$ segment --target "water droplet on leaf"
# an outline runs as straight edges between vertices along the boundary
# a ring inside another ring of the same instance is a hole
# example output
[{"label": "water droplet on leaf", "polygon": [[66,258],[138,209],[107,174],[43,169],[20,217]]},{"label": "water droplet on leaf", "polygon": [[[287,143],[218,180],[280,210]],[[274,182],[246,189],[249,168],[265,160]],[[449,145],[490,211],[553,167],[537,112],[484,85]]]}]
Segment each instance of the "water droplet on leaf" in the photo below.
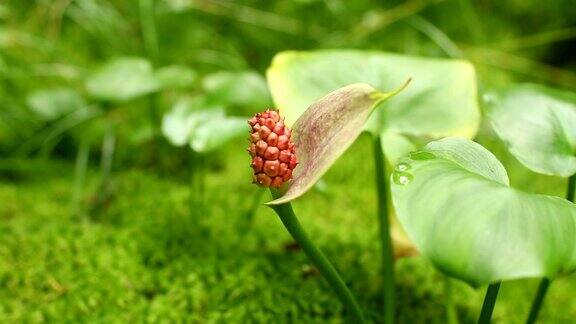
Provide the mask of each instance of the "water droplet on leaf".
[{"label": "water droplet on leaf", "polygon": [[413,175],[407,172],[395,171],[392,176],[393,180],[393,182],[397,185],[401,185],[403,186],[409,184],[413,179]]},{"label": "water droplet on leaf", "polygon": [[496,102],[497,98],[494,94],[490,93],[486,93],[488,94],[484,94],[483,99],[487,104],[494,104]]},{"label": "water droplet on leaf", "polygon": [[404,172],[410,169],[411,169],[411,165],[407,163],[403,162],[401,163],[399,163],[395,168],[396,171]]}]

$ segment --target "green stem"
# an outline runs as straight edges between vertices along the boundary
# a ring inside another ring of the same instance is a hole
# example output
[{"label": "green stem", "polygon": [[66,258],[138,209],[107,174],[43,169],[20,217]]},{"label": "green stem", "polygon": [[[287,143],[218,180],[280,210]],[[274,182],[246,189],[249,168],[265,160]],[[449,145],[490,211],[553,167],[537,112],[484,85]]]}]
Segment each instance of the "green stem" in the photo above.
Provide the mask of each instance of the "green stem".
[{"label": "green stem", "polygon": [[[141,30],[145,53],[149,60],[156,66],[159,60],[159,50],[154,11],[154,6],[155,0],[139,0],[139,10]],[[157,97],[154,93],[148,96],[148,110],[149,118],[153,132],[153,151],[157,151],[156,144],[156,137],[159,132],[159,125],[157,125],[158,118],[157,107]]]},{"label": "green stem", "polygon": [[204,158],[201,154],[191,150],[190,157],[189,187],[190,193],[189,199],[190,205],[190,212],[196,211],[200,208],[204,207],[205,194],[206,188],[206,180],[205,163]]},{"label": "green stem", "polygon": [[498,294],[501,282],[498,282],[493,284],[489,285],[485,296],[480,316],[478,320],[478,324],[489,324],[491,320],[492,315]]},{"label": "green stem", "polygon": [[445,292],[444,290],[446,302],[446,311],[447,323],[450,324],[458,324],[459,322],[456,308],[455,307],[452,294],[452,284],[449,277],[444,277],[444,281],[445,287],[444,285]]},{"label": "green stem", "polygon": [[75,164],[74,180],[72,196],[72,206],[71,211],[73,215],[81,214],[82,210],[82,199],[84,188],[86,176],[87,168],[89,160],[90,147],[88,139],[82,139],[79,148]]},{"label": "green stem", "polygon": [[572,202],[575,202],[576,178],[576,174],[573,174],[573,175],[569,177],[568,182],[567,188],[566,199]]},{"label": "green stem", "polygon": [[154,0],[140,0],[139,3],[140,25],[141,25],[142,37],[145,51],[149,59],[154,63],[158,63],[159,55],[159,51],[155,21],[154,12]]},{"label": "green stem", "polygon": [[107,185],[111,173],[114,156],[115,150],[116,140],[115,125],[109,125],[103,140],[102,149],[101,163],[102,179],[103,186]]},{"label": "green stem", "polygon": [[[157,102],[158,104],[158,96],[155,94],[149,94],[147,100],[148,116],[151,128],[152,128],[152,137],[154,145],[157,145],[156,140],[157,137],[160,132],[160,127],[159,122],[160,118],[158,115]],[[157,151],[156,147],[154,150]]]},{"label": "green stem", "polygon": [[197,177],[199,177],[199,169],[198,171],[199,166],[197,158],[195,152],[191,151],[190,155],[189,164],[189,201],[190,215],[194,214],[194,211],[197,210],[199,203],[198,182]]},{"label": "green stem", "polygon": [[474,42],[476,44],[484,42],[485,36],[482,26],[482,24],[476,12],[477,11],[474,7],[473,1],[469,0],[460,0],[460,7],[462,11],[463,16],[467,22],[467,26],[469,30],[470,35]]},{"label": "green stem", "polygon": [[100,166],[101,174],[100,182],[96,199],[91,209],[90,213],[97,211],[104,207],[111,194],[110,186],[112,169],[116,143],[115,123],[109,123],[108,125],[102,142]]},{"label": "green stem", "polygon": [[[290,234],[301,247],[327,281],[345,307],[354,317],[356,322],[361,323],[365,322],[363,314],[357,302],[344,282],[334,267],[323,253],[315,246],[301,226],[294,212],[290,203],[278,205],[272,205],[271,208],[275,211]],[[275,198],[279,198],[278,193],[272,189],[272,194]]]},{"label": "green stem", "polygon": [[535,323],[542,305],[545,296],[548,290],[549,286],[551,282],[548,278],[543,278],[540,283],[538,289],[537,293],[532,304],[528,318],[526,321],[527,324]]},{"label": "green stem", "polygon": [[[530,311],[529,315],[526,321],[527,324],[531,324],[535,323],[547,292],[549,287],[551,283],[551,280],[547,278],[543,278],[540,283],[538,289],[537,293],[533,301]],[[570,176],[567,183],[566,199],[574,203],[575,199],[576,175],[575,173],[574,175]]]},{"label": "green stem", "polygon": [[394,269],[393,250],[390,232],[390,225],[388,209],[388,183],[385,172],[385,163],[384,155],[382,151],[381,139],[378,135],[374,141],[374,151],[377,189],[378,195],[378,216],[380,227],[380,234],[382,250],[382,263],[383,299],[384,323],[389,324],[393,323],[395,318],[395,288]]},{"label": "green stem", "polygon": [[206,198],[206,160],[204,156],[197,152],[196,157],[196,185],[198,196],[200,203],[203,203]]}]

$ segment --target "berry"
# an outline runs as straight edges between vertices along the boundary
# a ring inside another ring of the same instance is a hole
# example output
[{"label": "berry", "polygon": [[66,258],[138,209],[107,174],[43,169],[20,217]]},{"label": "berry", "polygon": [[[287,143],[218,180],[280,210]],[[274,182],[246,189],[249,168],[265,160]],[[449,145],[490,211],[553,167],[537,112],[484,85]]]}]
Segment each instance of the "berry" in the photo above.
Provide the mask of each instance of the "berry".
[{"label": "berry", "polygon": [[252,166],[254,173],[253,179],[255,184],[268,187],[278,188],[288,181],[292,179],[293,170],[298,164],[295,152],[295,146],[291,139],[291,131],[285,124],[283,119],[276,110],[267,109],[265,112],[259,113],[247,121],[251,128],[249,137],[250,143],[248,151],[252,158]]}]

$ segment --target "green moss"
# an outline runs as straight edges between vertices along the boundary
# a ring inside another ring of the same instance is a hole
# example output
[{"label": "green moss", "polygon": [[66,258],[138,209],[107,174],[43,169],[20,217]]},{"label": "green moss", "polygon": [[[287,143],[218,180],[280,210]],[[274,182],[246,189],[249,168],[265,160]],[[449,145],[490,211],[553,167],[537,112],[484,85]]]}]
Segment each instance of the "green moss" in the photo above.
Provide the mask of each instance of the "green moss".
[{"label": "green moss", "polygon": [[[249,160],[240,147],[241,141],[231,144],[227,155],[221,155],[222,167],[208,172],[204,204],[190,213],[187,182],[179,175],[172,178],[137,169],[112,174],[112,199],[94,214],[71,214],[72,163],[40,162],[14,170],[4,164],[0,188],[0,322],[7,322],[247,322],[345,322],[346,318],[339,303],[302,253],[293,247],[289,237],[272,211],[261,206],[253,219],[245,216],[257,187],[250,185]],[[370,145],[368,138],[362,137],[325,177],[326,188],[313,190],[294,204],[297,214],[312,237],[335,264],[373,321],[378,321],[381,302],[379,287],[379,246],[376,226]],[[397,262],[399,323],[445,322],[445,278],[422,259],[418,257]],[[494,317],[500,322],[523,322],[537,284],[537,280],[523,280],[503,284]],[[574,278],[561,278],[554,282],[542,314],[542,321],[556,322],[569,321],[576,316],[576,301],[571,297],[576,285]],[[452,297],[461,322],[474,322],[484,294],[452,280]],[[98,181],[98,170],[91,170],[84,202],[89,205]]]}]

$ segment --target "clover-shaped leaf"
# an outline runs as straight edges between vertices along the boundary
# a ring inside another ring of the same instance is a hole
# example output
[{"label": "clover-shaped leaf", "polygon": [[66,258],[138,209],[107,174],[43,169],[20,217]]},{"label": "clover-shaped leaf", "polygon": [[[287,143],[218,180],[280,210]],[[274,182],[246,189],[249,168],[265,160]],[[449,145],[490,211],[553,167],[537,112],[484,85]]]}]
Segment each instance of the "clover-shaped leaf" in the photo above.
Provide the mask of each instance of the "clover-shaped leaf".
[{"label": "clover-shaped leaf", "polygon": [[160,88],[164,89],[177,88],[186,88],[191,86],[195,81],[197,76],[195,71],[185,66],[177,65],[171,65],[160,68],[155,71],[155,76],[159,84]]},{"label": "clover-shaped leaf", "polygon": [[505,143],[512,154],[526,167],[538,173],[567,177],[576,173],[576,93],[561,91],[534,84],[520,84],[496,91],[489,92],[484,97],[488,107],[487,115],[496,133]]},{"label": "clover-shaped leaf", "polygon": [[160,86],[158,81],[154,75],[151,63],[147,60],[143,58],[133,57],[125,57],[112,60],[103,65],[86,80],[86,88],[89,94],[93,97],[100,100],[116,102],[125,102],[147,94],[152,93],[158,90]]},{"label": "clover-shaped leaf", "polygon": [[242,117],[227,116],[223,107],[219,106],[209,106],[205,97],[200,96],[191,98],[187,97],[180,99],[168,113],[164,116],[162,124],[162,131],[165,137],[175,146],[183,146],[187,144],[196,152],[204,153],[209,152],[217,148],[234,138],[242,136],[246,134],[246,118]]},{"label": "clover-shaped leaf", "polygon": [[266,80],[259,74],[255,72],[249,71],[231,72],[233,71],[220,71],[206,76],[202,81],[203,90],[209,95],[211,99],[226,106],[244,106],[263,107],[268,106],[271,102],[270,94],[267,87]]},{"label": "clover-shaped leaf", "polygon": [[289,126],[305,111],[307,107],[327,93],[345,85],[356,82],[364,82],[378,89],[391,89],[410,77],[414,80],[411,85],[403,94],[385,104],[385,109],[381,109],[373,115],[366,129],[382,136],[385,155],[391,160],[412,150],[414,146],[409,137],[420,136],[431,138],[449,136],[473,137],[478,129],[480,117],[476,96],[476,85],[474,68],[469,62],[458,60],[421,58],[388,53],[351,50],[324,50],[313,52],[285,52],[277,55],[267,73],[269,85],[276,105],[285,115]]},{"label": "clover-shaped leaf", "polygon": [[41,89],[31,93],[27,96],[26,101],[31,110],[33,111],[44,120],[49,121],[56,119],[85,107],[86,103],[80,94],[73,89],[69,88],[52,88],[50,89]]},{"label": "clover-shaped leaf", "polygon": [[195,71],[187,67],[179,65],[173,65],[164,67],[154,70],[152,65],[147,59],[138,57],[120,57],[107,62],[93,73],[86,81],[86,91],[94,98],[100,100],[121,103],[129,101],[162,90],[174,88],[183,88],[191,86],[197,77]]},{"label": "clover-shaped leaf", "polygon": [[165,137],[175,146],[183,146],[187,144],[191,135],[201,122],[211,119],[214,116],[219,116],[224,114],[222,107],[212,106],[205,106],[205,97],[184,97],[178,100],[169,112],[165,114],[162,123],[162,131]]},{"label": "clover-shaped leaf", "polygon": [[199,124],[199,126],[191,136],[189,144],[192,149],[197,152],[209,152],[218,148],[227,142],[235,138],[246,136],[246,118],[242,117],[225,116],[222,110],[222,115],[212,115],[211,118]]},{"label": "clover-shaped leaf", "polygon": [[391,176],[393,200],[399,219],[409,236],[423,255],[431,260],[435,266],[445,273],[465,281],[474,286],[505,280],[529,277],[553,277],[576,269],[576,205],[559,197],[525,193],[510,187],[506,171],[499,161],[488,151],[478,144],[464,138],[447,138],[427,144],[422,150],[412,153],[398,164]]}]

